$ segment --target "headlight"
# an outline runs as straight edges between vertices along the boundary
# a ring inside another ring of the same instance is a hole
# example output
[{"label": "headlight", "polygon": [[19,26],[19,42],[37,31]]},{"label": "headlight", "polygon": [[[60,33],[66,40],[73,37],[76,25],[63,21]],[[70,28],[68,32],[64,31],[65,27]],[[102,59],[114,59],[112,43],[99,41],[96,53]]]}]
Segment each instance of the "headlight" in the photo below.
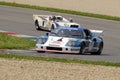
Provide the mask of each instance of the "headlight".
[{"label": "headlight", "polygon": [[75,46],[77,43],[77,41],[69,41],[66,46]]},{"label": "headlight", "polygon": [[39,38],[37,41],[38,44],[43,44],[48,40],[45,38]]}]

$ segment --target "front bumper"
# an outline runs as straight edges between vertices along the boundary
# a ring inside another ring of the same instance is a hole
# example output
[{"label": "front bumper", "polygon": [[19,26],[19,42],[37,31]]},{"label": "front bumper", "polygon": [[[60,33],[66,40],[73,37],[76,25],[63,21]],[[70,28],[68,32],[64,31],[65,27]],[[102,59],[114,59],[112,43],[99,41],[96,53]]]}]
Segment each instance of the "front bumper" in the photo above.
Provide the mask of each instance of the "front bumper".
[{"label": "front bumper", "polygon": [[48,46],[40,45],[36,45],[36,51],[40,51],[51,52],[64,53],[72,53],[70,54],[75,53],[79,53],[80,47],[60,47],[56,46],[58,47],[54,46]]}]

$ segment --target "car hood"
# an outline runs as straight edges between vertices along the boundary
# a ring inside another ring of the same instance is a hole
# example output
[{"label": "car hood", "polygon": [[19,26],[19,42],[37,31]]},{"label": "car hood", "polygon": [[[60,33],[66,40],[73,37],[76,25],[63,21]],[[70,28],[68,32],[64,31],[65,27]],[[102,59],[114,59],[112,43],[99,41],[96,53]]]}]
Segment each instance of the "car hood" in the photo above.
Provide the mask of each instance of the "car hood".
[{"label": "car hood", "polygon": [[75,38],[62,37],[50,36],[49,37],[46,43],[44,44],[48,46],[48,45],[51,46],[61,46],[61,47],[66,45],[70,40],[75,41],[79,41],[81,39]]}]

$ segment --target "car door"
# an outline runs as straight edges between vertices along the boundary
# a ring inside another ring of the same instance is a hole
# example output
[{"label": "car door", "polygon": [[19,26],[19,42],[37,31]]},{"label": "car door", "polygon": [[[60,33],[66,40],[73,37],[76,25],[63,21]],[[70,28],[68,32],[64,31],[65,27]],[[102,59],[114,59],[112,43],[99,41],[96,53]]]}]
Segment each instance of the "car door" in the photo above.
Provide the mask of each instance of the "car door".
[{"label": "car door", "polygon": [[45,29],[48,29],[48,31],[51,25],[50,21],[45,21],[44,24]]},{"label": "car door", "polygon": [[91,51],[92,50],[94,45],[94,41],[92,39],[92,34],[90,30],[86,29],[84,29],[84,30],[86,37],[85,36],[86,47],[87,51]]},{"label": "car door", "polygon": [[90,38],[85,40],[86,44],[86,47],[87,51],[91,51],[92,50],[94,45],[94,41]]}]

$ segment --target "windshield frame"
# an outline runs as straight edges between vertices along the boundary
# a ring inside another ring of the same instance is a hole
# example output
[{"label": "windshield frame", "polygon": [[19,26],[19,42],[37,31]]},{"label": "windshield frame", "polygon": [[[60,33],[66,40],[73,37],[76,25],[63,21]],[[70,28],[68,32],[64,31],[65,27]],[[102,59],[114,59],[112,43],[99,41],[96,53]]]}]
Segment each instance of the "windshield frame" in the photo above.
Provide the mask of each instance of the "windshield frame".
[{"label": "windshield frame", "polygon": [[[62,28],[64,29],[55,29],[50,32],[50,36],[54,36],[63,37],[76,38],[83,38],[84,37],[83,32],[83,30],[82,29],[78,30],[80,29],[68,29]],[[62,32],[63,30],[63,34]],[[73,31],[74,31],[74,32],[73,33]]]}]

